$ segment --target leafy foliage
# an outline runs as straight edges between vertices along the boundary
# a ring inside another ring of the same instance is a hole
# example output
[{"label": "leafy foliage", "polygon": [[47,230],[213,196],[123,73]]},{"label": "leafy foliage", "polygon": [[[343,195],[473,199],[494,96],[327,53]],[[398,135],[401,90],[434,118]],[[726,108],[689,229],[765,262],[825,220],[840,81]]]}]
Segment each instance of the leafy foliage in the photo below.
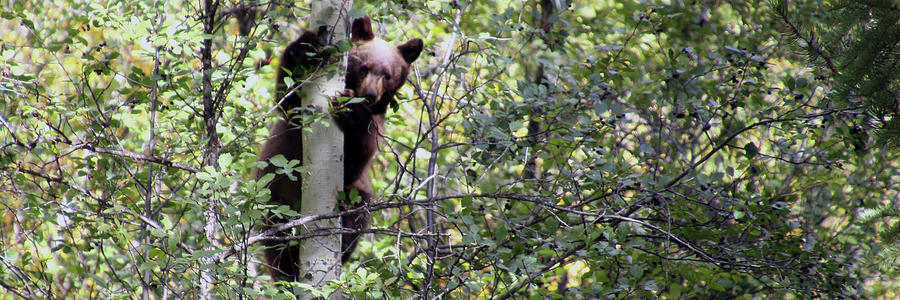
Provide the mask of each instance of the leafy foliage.
[{"label": "leafy foliage", "polygon": [[[295,240],[344,230],[303,231],[306,219],[339,217],[342,212],[307,217],[268,203],[267,180],[251,181],[257,151],[267,133],[265,123],[274,119],[274,68],[283,46],[303,31],[307,5],[249,1],[222,3],[129,1],[112,4],[75,0],[43,4],[20,2],[3,5],[0,79],[0,201],[3,205],[0,278],[5,293],[25,298],[130,298],[136,295],[159,297],[291,298],[311,291],[323,296],[339,291],[350,298],[614,298],[891,297],[896,267],[869,268],[896,253],[896,238],[897,152],[865,133],[879,120],[889,133],[895,76],[889,67],[896,58],[883,50],[890,42],[861,44],[894,17],[887,13],[861,14],[862,4],[847,3],[840,13],[812,17],[813,4],[757,6],[737,1],[423,1],[360,2],[350,15],[370,14],[387,41],[421,37],[427,45],[388,118],[383,144],[372,172],[379,200],[367,207],[375,222],[339,279],[320,292],[297,283],[271,282],[260,263],[261,224],[268,212],[294,220]],[[846,21],[829,33],[806,25],[842,15]],[[809,54],[803,61],[778,33],[792,33]],[[303,172],[297,161],[272,160],[284,172]],[[857,58],[835,56],[839,49],[857,49]],[[830,59],[836,71],[821,77]]]},{"label": "leafy foliage", "polygon": [[[785,1],[774,1],[772,7],[782,25],[786,37],[797,42],[797,48],[805,51],[812,66],[822,74],[818,77],[827,87],[829,107],[856,108],[853,113],[828,121],[843,128],[843,141],[859,154],[876,152],[879,157],[888,148],[869,145],[869,132],[876,132],[877,141],[888,147],[895,148],[900,134],[898,119],[900,110],[896,98],[899,72],[894,67],[900,57],[895,50],[900,43],[897,27],[898,17],[896,3],[889,1],[837,1],[820,7],[820,3],[803,1],[801,5],[815,6],[815,12],[823,16],[818,19],[807,19],[799,17],[796,11],[790,9]],[[896,221],[898,208],[897,196],[863,202],[859,220],[877,234],[882,244],[872,247],[864,258],[864,264],[873,267],[887,277],[894,278],[898,274],[892,259],[900,248],[897,238],[900,227]],[[895,279],[877,284],[877,290],[896,288]],[[872,174],[882,178],[890,178],[893,170],[879,170]],[[896,187],[886,186],[887,195],[896,195]]]}]

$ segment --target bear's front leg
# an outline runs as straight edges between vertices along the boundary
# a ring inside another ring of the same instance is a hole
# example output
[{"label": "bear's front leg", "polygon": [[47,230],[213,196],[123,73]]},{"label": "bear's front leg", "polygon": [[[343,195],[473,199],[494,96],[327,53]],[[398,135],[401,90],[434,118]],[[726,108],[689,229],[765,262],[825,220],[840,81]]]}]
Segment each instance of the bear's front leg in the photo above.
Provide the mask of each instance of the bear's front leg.
[{"label": "bear's front leg", "polygon": [[361,103],[351,103],[353,98],[356,97],[355,92],[350,89],[345,89],[332,98],[331,112],[339,128],[346,134],[350,131],[362,121],[366,119],[364,116],[360,116],[360,114],[364,109],[360,110],[360,105],[365,105]]},{"label": "bear's front leg", "polygon": [[[332,112],[339,112],[344,109],[346,109],[351,99],[355,97],[355,92],[350,89],[345,89],[340,91],[336,96],[332,97]],[[350,98],[348,99],[340,99],[342,98]]]}]

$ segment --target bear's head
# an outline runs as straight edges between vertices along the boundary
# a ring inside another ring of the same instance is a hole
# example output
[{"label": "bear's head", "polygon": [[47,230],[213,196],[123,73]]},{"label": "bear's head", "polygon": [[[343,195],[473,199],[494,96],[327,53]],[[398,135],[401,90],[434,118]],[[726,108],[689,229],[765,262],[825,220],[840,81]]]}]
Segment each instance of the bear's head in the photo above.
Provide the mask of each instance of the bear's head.
[{"label": "bear's head", "polygon": [[408,75],[410,63],[416,60],[423,49],[423,43],[421,39],[415,38],[399,46],[395,46],[374,36],[369,16],[354,19],[351,26],[351,42],[356,45],[349,53],[349,58],[345,81],[345,88],[353,91],[356,97],[365,98],[365,104],[373,114],[384,114],[388,106],[395,103],[394,96],[397,91],[404,83]]}]

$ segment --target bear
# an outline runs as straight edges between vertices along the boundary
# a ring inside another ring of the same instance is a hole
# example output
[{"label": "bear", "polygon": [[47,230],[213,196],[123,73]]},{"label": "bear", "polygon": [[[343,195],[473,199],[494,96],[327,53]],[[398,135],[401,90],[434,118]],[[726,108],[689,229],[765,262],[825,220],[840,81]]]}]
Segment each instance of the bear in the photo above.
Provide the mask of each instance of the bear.
[{"label": "bear", "polygon": [[[345,108],[331,115],[344,136],[344,195],[351,195],[355,189],[361,201],[340,200],[338,210],[348,210],[364,206],[372,200],[374,193],[368,171],[377,150],[377,144],[383,127],[385,114],[389,106],[396,105],[395,94],[406,81],[411,63],[418,58],[423,49],[423,40],[416,38],[395,46],[374,36],[369,16],[352,20],[350,41],[355,46],[349,51],[344,90],[340,96],[364,98],[361,102],[345,104]],[[326,45],[327,30],[323,25],[316,33],[307,30],[296,40],[287,46],[282,56],[276,76],[276,102],[291,89],[284,84],[284,76],[291,76],[295,83],[307,78],[310,72],[323,67],[329,59],[330,52],[322,48]],[[280,103],[283,118],[274,124],[258,158],[259,161],[266,161],[276,155],[282,154],[289,160],[302,159],[301,129],[289,122],[296,109],[301,107],[301,96],[295,91]],[[288,241],[269,240],[264,242],[266,262],[273,278],[296,280],[299,272],[298,263],[299,245],[290,246]],[[277,174],[269,184],[272,202],[298,209],[301,202],[301,189],[300,174],[294,174],[295,181],[283,174]],[[342,227],[352,230],[368,228],[370,215],[366,212],[342,216],[340,223]],[[360,233],[344,233],[342,237],[342,261],[346,263],[356,246]],[[270,165],[257,171],[257,180],[265,174],[274,173],[276,168]],[[266,226],[282,223],[287,220],[270,217]],[[283,231],[280,236],[289,235]]]}]

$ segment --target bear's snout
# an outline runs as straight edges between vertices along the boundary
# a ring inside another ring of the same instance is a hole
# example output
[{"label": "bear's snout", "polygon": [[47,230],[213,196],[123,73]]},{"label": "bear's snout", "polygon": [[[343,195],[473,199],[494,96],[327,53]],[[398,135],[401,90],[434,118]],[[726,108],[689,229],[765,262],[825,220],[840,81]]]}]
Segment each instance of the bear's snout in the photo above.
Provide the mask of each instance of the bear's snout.
[{"label": "bear's snout", "polygon": [[360,87],[361,90],[359,94],[366,99],[368,104],[373,104],[380,100],[382,94],[382,90],[383,78],[380,76],[369,75],[364,78]]},{"label": "bear's snout", "polygon": [[374,89],[367,89],[365,92],[364,96],[367,101],[367,102],[372,103],[376,102],[378,99],[378,94],[376,90]]}]

